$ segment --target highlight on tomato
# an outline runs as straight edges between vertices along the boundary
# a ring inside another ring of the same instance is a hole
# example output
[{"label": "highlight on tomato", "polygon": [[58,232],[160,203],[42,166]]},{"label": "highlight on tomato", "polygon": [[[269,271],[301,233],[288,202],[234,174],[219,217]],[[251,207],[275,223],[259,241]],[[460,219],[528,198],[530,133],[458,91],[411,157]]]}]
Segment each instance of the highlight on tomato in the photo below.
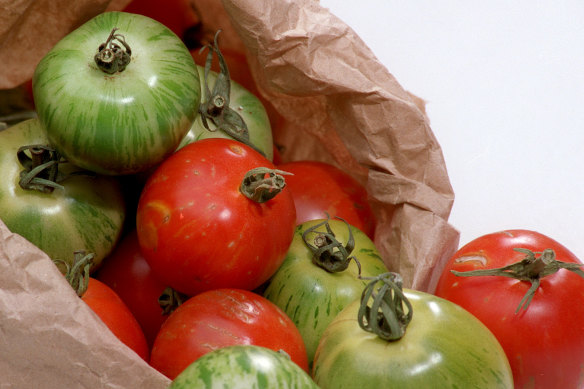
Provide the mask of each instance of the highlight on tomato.
[{"label": "highlight on tomato", "polygon": [[0,131],[0,169],[2,176],[0,183],[0,218],[11,231],[22,236],[46,253],[52,259],[60,258],[69,261],[73,260],[71,253],[79,249],[83,249],[94,253],[92,272],[98,268],[103,259],[111,253],[122,234],[127,210],[125,199],[119,180],[115,177],[103,176],[83,170],[63,159],[61,155],[50,145],[39,120],[35,118],[23,121]]},{"label": "highlight on tomato", "polygon": [[206,290],[227,287],[253,290],[269,279],[282,263],[293,237],[296,218],[294,202],[285,185],[286,173],[280,171],[266,158],[246,145],[232,139],[211,138],[200,140],[183,147],[164,161],[149,178],[141,194],[138,204],[136,220],[137,233],[141,251],[159,279],[179,292],[191,296]]},{"label": "highlight on tomato", "polygon": [[33,88],[34,100],[39,119],[51,144],[70,162],[82,168],[102,174],[121,175],[143,172],[155,166],[176,149],[194,121],[199,108],[201,89],[199,75],[189,50],[175,34],[162,24],[146,16],[124,12],[106,12],[97,15],[61,39],[38,63],[33,76]]},{"label": "highlight on tomato", "polygon": [[309,371],[305,347],[301,336],[291,320],[275,305],[263,297],[253,292],[234,288],[226,288],[207,291],[194,296],[187,300],[174,311],[170,315],[163,325],[152,347],[150,364],[169,378],[173,379],[192,363],[207,353],[220,348],[235,345],[253,345],[265,347],[275,351],[283,350],[303,371]]},{"label": "highlight on tomato", "polygon": [[401,276],[396,273],[385,273],[370,279],[360,298],[348,305],[327,327],[317,349],[313,366],[312,375],[317,385],[322,389],[400,388],[407,389],[434,388],[491,388],[514,389],[513,378],[510,366],[504,351],[490,330],[470,313],[454,303],[427,293],[402,288]]},{"label": "highlight on tomato", "polygon": [[435,294],[459,305],[481,320],[495,335],[505,351],[512,368],[517,388],[579,388],[583,381],[582,364],[584,360],[584,305],[578,302],[584,301],[584,274],[581,261],[567,248],[552,238],[536,231],[520,229],[490,233],[476,238],[459,249],[448,261],[438,282]]}]

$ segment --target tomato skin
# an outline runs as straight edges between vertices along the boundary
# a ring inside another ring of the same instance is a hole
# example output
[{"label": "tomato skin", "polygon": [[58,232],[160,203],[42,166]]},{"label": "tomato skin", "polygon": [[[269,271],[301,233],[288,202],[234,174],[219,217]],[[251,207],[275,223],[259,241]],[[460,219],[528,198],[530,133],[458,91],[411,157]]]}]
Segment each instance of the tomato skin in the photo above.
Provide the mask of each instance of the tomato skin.
[{"label": "tomato skin", "polygon": [[513,388],[513,380],[509,363],[502,348],[493,335],[482,323],[462,308],[448,301],[429,294],[413,290],[403,289],[413,308],[413,316],[402,339],[388,342],[371,333],[364,331],[358,324],[359,299],[348,305],[331,323],[325,331],[317,349],[312,372],[313,379],[321,389],[401,388],[406,389],[435,388]]},{"label": "tomato skin", "polygon": [[118,339],[137,353],[143,359],[149,361],[149,348],[145,337],[139,324],[129,309],[115,292],[105,284],[94,278],[90,277],[88,287],[81,298],[100,318]]},{"label": "tomato skin", "polygon": [[296,364],[307,372],[308,365],[305,347],[299,332],[290,319],[275,305],[261,296],[249,291],[229,288],[231,289],[216,289],[204,292],[188,299],[174,311],[163,325],[152,347],[150,364],[155,368],[170,378],[174,378],[196,359],[213,350],[233,345],[254,345],[266,347],[275,351],[284,350]]},{"label": "tomato skin", "polygon": [[136,221],[138,237],[142,253],[155,272],[157,277],[176,290],[187,295],[193,295],[206,290],[224,287],[231,287],[252,290],[262,284],[275,272],[282,262],[293,236],[296,217],[293,199],[286,188],[266,203],[257,203],[244,196],[239,189],[245,174],[253,168],[262,167],[275,168],[271,162],[249,147],[234,140],[219,138],[211,138],[197,141],[186,146],[165,160],[150,177],[143,190],[138,205]]},{"label": "tomato skin", "polygon": [[167,286],[154,276],[152,270],[140,251],[136,231],[132,230],[119,242],[113,252],[103,262],[95,277],[108,286],[124,301],[144,331],[149,346],[151,346],[162,324],[166,319],[158,300]]},{"label": "tomato skin", "polygon": [[[308,221],[298,225],[284,262],[268,282],[263,295],[282,309],[293,321],[302,335],[305,343],[310,364],[312,362],[315,351],[322,334],[328,325],[341,310],[355,299],[359,298],[368,280],[358,279],[359,271],[356,263],[353,259],[346,270],[335,273],[328,272],[312,262],[312,253],[303,240],[302,236],[306,230],[323,221],[323,219]],[[362,277],[372,277],[388,271],[373,242],[361,231],[351,225],[351,229],[355,242],[355,248],[351,254],[359,260]],[[342,220],[330,219],[329,225],[339,242],[346,246],[349,236],[349,228]]]},{"label": "tomato skin", "polygon": [[294,198],[297,215],[297,225],[309,220],[321,219],[326,217],[325,211],[332,217],[340,217],[363,232],[372,239],[374,239],[375,223],[375,217],[368,201],[368,195],[365,187],[347,173],[333,165],[324,162],[304,160],[290,162],[278,165],[279,169],[292,173],[294,175],[287,178],[287,184]]},{"label": "tomato skin", "polygon": [[206,354],[187,367],[171,384],[169,389],[187,389],[207,387],[219,387],[233,389],[266,388],[291,389],[319,389],[308,374],[282,354],[260,346],[248,345],[234,345],[215,350]]},{"label": "tomato skin", "polygon": [[453,274],[449,270],[464,271],[502,267],[522,260],[526,255],[512,249],[525,248],[538,253],[549,248],[555,251],[557,260],[572,263],[581,263],[578,258],[565,247],[549,237],[534,231],[517,229],[498,232],[482,236],[470,242],[458,250],[448,262],[439,280],[435,294],[458,304],[480,319],[495,335],[505,350],[514,373],[516,388],[579,388],[584,387],[584,373],[581,367],[584,363],[584,305],[573,302],[584,300],[584,278],[563,268],[556,273],[543,278],[527,310],[515,312],[531,283],[506,277],[488,276],[459,277]]},{"label": "tomato skin", "polygon": [[[189,51],[181,40],[165,26],[145,16],[123,12],[105,12],[96,16],[60,40],[39,62],[33,76],[34,99],[39,118],[52,145],[72,163],[85,169],[108,175],[134,174],[145,171],[159,163],[176,149],[196,117],[200,100],[200,82],[197,70]],[[108,74],[99,69],[94,60],[98,47],[106,41],[114,27],[120,28],[115,32],[122,35],[132,51],[131,60],[124,71]]]},{"label": "tomato skin", "polygon": [[[72,176],[62,182],[63,189],[56,189],[51,193],[23,189],[19,184],[20,172],[23,168],[17,157],[17,150],[22,146],[36,144],[49,144],[38,119],[30,119],[19,123],[0,132],[0,170],[3,174],[0,183],[0,218],[12,232],[17,233],[41,249],[52,259],[70,262],[75,251],[82,249],[95,253],[92,271],[98,268],[103,259],[111,252],[122,234],[126,213],[126,206],[124,197],[119,181],[114,177],[80,175]],[[80,170],[70,164],[63,164],[59,166],[60,173],[67,174]]]}]

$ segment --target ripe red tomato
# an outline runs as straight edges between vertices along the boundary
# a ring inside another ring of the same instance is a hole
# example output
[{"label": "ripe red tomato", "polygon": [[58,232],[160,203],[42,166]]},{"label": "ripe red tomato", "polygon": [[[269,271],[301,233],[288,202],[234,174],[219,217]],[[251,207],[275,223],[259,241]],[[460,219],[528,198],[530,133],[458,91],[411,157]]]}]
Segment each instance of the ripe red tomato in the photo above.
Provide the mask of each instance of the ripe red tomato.
[{"label": "ripe red tomato", "polygon": [[[245,176],[252,169],[260,167],[276,168],[271,162],[253,149],[235,140],[220,138],[210,138],[196,141],[182,148],[165,160],[149,178],[141,194],[138,204],[136,221],[138,238],[142,253],[159,279],[176,290],[188,295],[193,295],[206,290],[224,287],[231,287],[252,290],[264,283],[278,268],[283,261],[294,234],[296,215],[292,196],[285,187],[274,197],[264,202],[257,202],[245,196],[240,189]],[[262,188],[273,194],[268,181],[258,188],[260,194]],[[272,177],[273,183],[281,183],[278,177]]]},{"label": "ripe red tomato", "polygon": [[[517,248],[531,250],[537,259],[545,249],[552,249],[555,253],[557,260],[572,264],[581,264],[576,256],[558,242],[540,233],[526,230],[510,230],[481,236],[459,249],[449,261],[438,283],[435,294],[458,304],[479,318],[496,336],[506,353],[512,369],[516,388],[580,388],[584,382],[584,307],[584,278],[572,271],[562,269],[540,279],[540,284],[527,308],[519,306],[531,286],[531,282],[518,280],[507,276],[456,276],[451,270],[460,272],[498,268],[510,265],[526,258],[526,253],[513,250]],[[551,252],[546,252],[544,258]]]},{"label": "ripe red tomato", "polygon": [[165,290],[167,286],[156,278],[140,251],[138,243],[136,231],[132,230],[118,244],[110,256],[105,259],[97,273],[94,277],[106,284],[124,301],[139,323],[143,330],[149,345],[151,346],[157,333],[167,316],[163,312],[158,300]]},{"label": "ripe red tomato", "polygon": [[293,362],[308,372],[308,364],[306,350],[301,335],[289,317],[274,304],[261,296],[249,291],[234,289],[217,289],[202,293],[190,298],[175,310],[163,325],[152,347],[150,365],[172,379],[198,358],[213,350],[234,345],[254,345],[261,346],[277,351],[282,350],[288,354]]},{"label": "ripe red tomato", "polygon": [[305,160],[285,163],[278,166],[279,169],[294,174],[285,178],[294,199],[297,216],[297,225],[310,220],[325,219],[327,213],[332,217],[340,217],[350,224],[364,232],[369,238],[374,239],[375,223],[375,217],[368,202],[367,191],[360,183],[347,173],[333,165],[322,162]]},{"label": "ripe red tomato", "polygon": [[81,298],[100,318],[114,334],[126,345],[133,350],[142,358],[147,361],[149,360],[149,348],[144,334],[138,322],[129,309],[118,295],[109,286],[94,278],[90,278],[87,289],[83,294]]}]

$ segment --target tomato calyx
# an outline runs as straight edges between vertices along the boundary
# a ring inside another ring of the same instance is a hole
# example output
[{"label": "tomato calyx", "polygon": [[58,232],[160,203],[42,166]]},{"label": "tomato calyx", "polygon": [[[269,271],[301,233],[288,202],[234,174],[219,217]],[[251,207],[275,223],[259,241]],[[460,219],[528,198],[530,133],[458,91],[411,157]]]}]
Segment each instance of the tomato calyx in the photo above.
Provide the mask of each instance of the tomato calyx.
[{"label": "tomato calyx", "polygon": [[79,297],[83,296],[87,289],[89,284],[90,272],[95,255],[94,253],[87,253],[83,250],[74,251],[74,256],[73,267],[66,261],[59,259],[54,259],[53,261],[57,266],[61,265],[65,266],[65,278]]},{"label": "tomato calyx", "polygon": [[[374,277],[362,277],[370,281],[364,289],[361,298],[361,303],[358,312],[358,322],[360,327],[364,330],[375,334],[382,339],[389,341],[393,341],[401,339],[404,335],[407,327],[413,316],[413,310],[410,302],[403,292],[403,281],[400,274],[392,272],[387,272]],[[375,288],[380,281],[382,284],[379,288]],[[372,300],[371,306],[368,304]]]},{"label": "tomato calyx", "polygon": [[[350,255],[355,247],[355,241],[349,224],[341,218],[337,217],[337,219],[342,220],[347,226],[349,230],[349,237],[344,247],[336,238],[328,222],[331,217],[326,213],[327,219],[305,230],[302,236],[303,241],[312,252],[312,262],[323,269],[330,273],[340,272],[347,269],[352,258],[357,265],[359,270],[359,276],[361,273],[361,267],[359,262],[356,257]],[[308,239],[308,234],[315,234],[311,244]],[[324,226],[325,231],[317,230]]]},{"label": "tomato calyx", "polygon": [[[209,131],[215,131],[219,129],[234,139],[249,146],[263,155],[266,156],[264,152],[253,144],[250,140],[249,131],[245,122],[241,115],[230,107],[231,81],[228,67],[224,58],[218,46],[217,40],[221,29],[215,35],[213,44],[202,46],[201,51],[206,48],[210,50],[207,56],[204,71],[204,78],[202,84],[206,91],[207,101],[200,103],[199,112],[203,126]],[[212,91],[210,90],[208,82],[208,76],[212,65],[214,52],[216,53],[219,61],[220,70],[216,78]],[[216,128],[210,128],[208,121],[212,122]]]},{"label": "tomato calyx", "polygon": [[502,276],[530,282],[531,286],[520,302],[515,312],[516,314],[522,309],[526,311],[536,291],[539,287],[541,279],[557,272],[561,269],[565,269],[573,272],[584,278],[584,271],[580,268],[583,264],[563,262],[556,259],[556,255],[553,249],[546,249],[541,252],[534,252],[528,249],[522,248],[514,248],[515,251],[523,253],[526,255],[522,260],[500,268],[472,270],[463,272],[451,270],[452,273],[458,276]]},{"label": "tomato calyx", "polygon": [[188,296],[177,291],[170,287],[166,287],[157,300],[162,310],[162,315],[169,315],[185,301],[188,297]]},{"label": "tomato calyx", "polygon": [[249,199],[258,203],[263,203],[273,198],[282,191],[286,184],[283,175],[290,175],[291,173],[276,169],[272,169],[265,167],[258,167],[248,171],[245,175],[240,186],[240,191]]},{"label": "tomato calyx", "polygon": [[115,33],[118,29],[117,27],[113,28],[105,43],[99,45],[98,50],[94,57],[94,60],[99,69],[108,74],[112,74],[124,71],[126,67],[131,61],[131,54],[132,52],[130,46],[126,43],[124,35]]},{"label": "tomato calyx", "polygon": [[36,190],[45,193],[51,193],[56,189],[65,189],[60,183],[61,182],[73,175],[94,175],[94,173],[86,171],[78,171],[67,174],[60,174],[59,169],[59,165],[67,162],[67,160],[63,159],[59,152],[49,146],[41,144],[21,146],[17,151],[17,157],[23,169],[20,173],[19,185],[22,189],[29,190]]}]

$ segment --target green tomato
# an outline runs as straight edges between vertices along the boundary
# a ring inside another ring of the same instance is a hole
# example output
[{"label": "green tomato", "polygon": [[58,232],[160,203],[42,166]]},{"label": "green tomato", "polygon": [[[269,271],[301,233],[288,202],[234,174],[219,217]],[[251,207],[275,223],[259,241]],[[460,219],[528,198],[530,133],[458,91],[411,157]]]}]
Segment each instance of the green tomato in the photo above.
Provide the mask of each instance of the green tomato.
[{"label": "green tomato", "polygon": [[168,389],[228,388],[233,389],[262,389],[267,388],[290,389],[318,389],[317,385],[313,382],[310,376],[290,359],[287,355],[263,347],[252,345],[236,345],[216,349],[204,355],[191,364],[173,380]]},{"label": "green tomato", "polygon": [[[75,250],[83,250],[95,253],[93,269],[112,251],[122,232],[125,216],[125,207],[124,196],[117,178],[104,176],[83,174],[73,175],[59,183],[63,187],[54,189],[50,194],[31,189],[23,189],[20,185],[20,172],[24,169],[17,156],[18,149],[22,146],[37,144],[47,145],[48,141],[37,118],[31,119],[0,131],[0,167],[3,177],[0,183],[0,218],[11,231],[21,235],[46,253],[54,260],[59,259],[72,264]],[[67,163],[59,165],[58,181],[72,172],[80,172],[79,168]]]},{"label": "green tomato", "polygon": [[[33,77],[33,92],[38,115],[52,145],[71,162],[88,170],[111,175],[139,173],[156,165],[175,150],[193,123],[200,103],[200,79],[192,57],[182,41],[170,30],[163,25],[145,16],[121,12],[107,12],[98,15],[67,35],[52,48],[38,64]],[[106,44],[100,56],[96,54],[101,44]],[[106,66],[97,66],[96,57]],[[112,57],[120,62],[109,62]]]},{"label": "green tomato", "polygon": [[[290,317],[301,333],[307,350],[309,363],[313,361],[314,354],[323,332],[336,315],[347,305],[360,296],[367,281],[359,278],[359,269],[356,262],[360,263],[362,277],[371,277],[388,271],[371,239],[356,227],[350,226],[355,243],[355,247],[351,253],[358,261],[351,260],[346,270],[330,272],[313,263],[313,252],[304,240],[302,235],[313,228],[322,225],[314,231],[327,232],[323,224],[326,219],[305,222],[297,226],[294,237],[283,263],[268,283],[263,295],[278,306]],[[349,242],[349,224],[337,219],[330,219],[328,223],[337,240],[344,246]],[[306,236],[308,243],[312,244],[319,234],[309,231]]]},{"label": "green tomato", "polygon": [[[261,101],[252,93],[236,82],[231,80],[230,85],[229,107],[241,116],[247,127],[250,142],[252,147],[259,151],[271,161],[273,160],[273,140],[271,127],[268,115]],[[209,130],[204,126],[202,116],[198,115],[191,128],[181,143],[179,148],[200,139],[211,138],[228,138],[238,140],[220,129],[211,120],[207,120]],[[206,81],[212,91],[219,74],[210,70]],[[205,88],[202,88],[202,96],[201,101],[204,103],[208,101],[208,97]],[[204,80],[204,67],[198,66],[200,80]]]},{"label": "green tomato", "polygon": [[404,293],[411,303],[413,315],[403,337],[397,340],[387,341],[361,328],[358,323],[358,313],[361,302],[359,298],[347,306],[331,323],[324,333],[316,353],[312,373],[314,380],[322,389],[385,388],[419,389],[424,388],[502,388],[513,389],[513,380],[509,362],[502,348],[492,333],[474,316],[454,303],[426,293],[404,289]]}]

